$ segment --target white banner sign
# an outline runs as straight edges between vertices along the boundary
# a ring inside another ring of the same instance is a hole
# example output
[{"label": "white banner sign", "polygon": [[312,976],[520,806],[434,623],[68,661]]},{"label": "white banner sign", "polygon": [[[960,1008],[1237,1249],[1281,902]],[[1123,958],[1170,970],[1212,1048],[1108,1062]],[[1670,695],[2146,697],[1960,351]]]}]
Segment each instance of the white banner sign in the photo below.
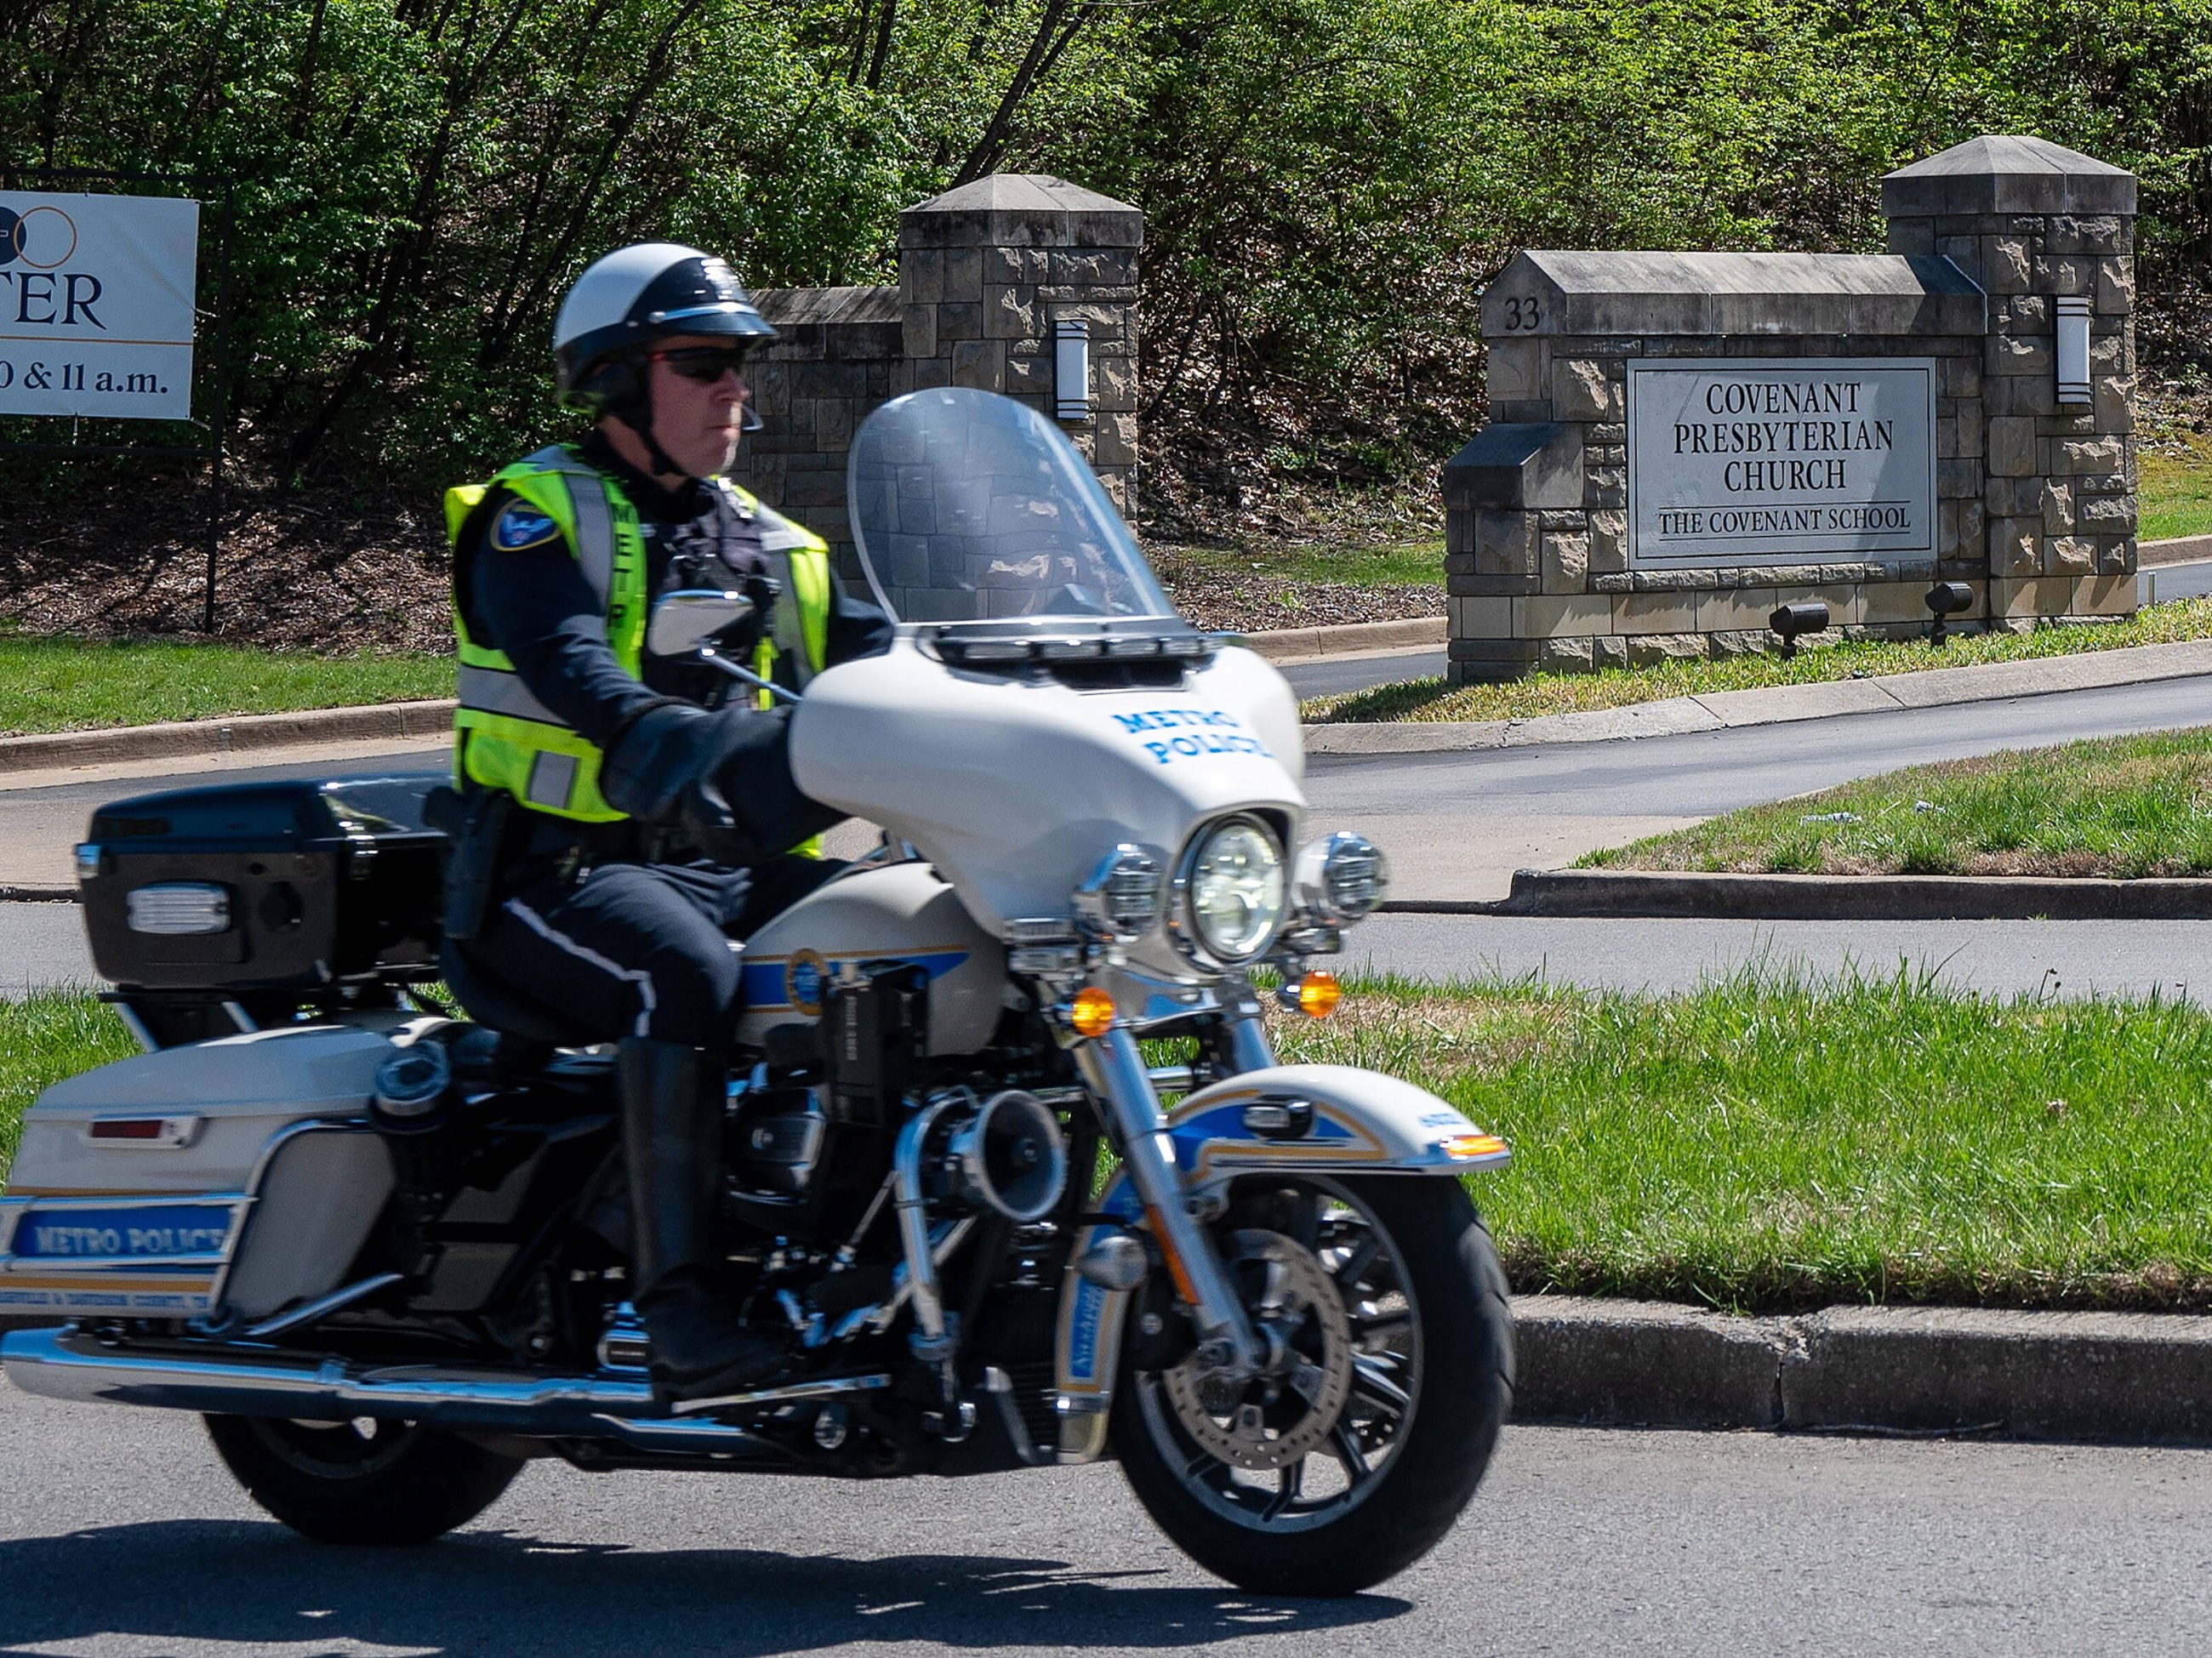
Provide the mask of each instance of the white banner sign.
[{"label": "white banner sign", "polygon": [[1630,362],[1627,384],[1631,563],[1643,568],[1805,565],[1871,556],[1927,557],[1934,551],[1936,528],[1935,365],[1932,359],[1778,359]]},{"label": "white banner sign", "polygon": [[191,413],[198,203],[180,198],[0,191],[0,414],[185,420]]}]

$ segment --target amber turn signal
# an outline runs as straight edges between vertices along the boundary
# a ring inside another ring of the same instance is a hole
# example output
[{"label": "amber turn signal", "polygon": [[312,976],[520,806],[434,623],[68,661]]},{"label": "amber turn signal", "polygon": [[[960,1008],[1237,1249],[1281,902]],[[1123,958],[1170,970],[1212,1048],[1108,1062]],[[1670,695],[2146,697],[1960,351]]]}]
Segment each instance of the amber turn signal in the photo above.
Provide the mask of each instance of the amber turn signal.
[{"label": "amber turn signal", "polygon": [[1110,993],[1093,985],[1077,992],[1070,1005],[1069,1023],[1079,1035],[1087,1038],[1102,1035],[1112,1028],[1115,1016],[1115,1006]]},{"label": "amber turn signal", "polygon": [[1505,1141],[1495,1135],[1479,1133],[1450,1137],[1442,1142],[1442,1148],[1449,1157],[1456,1160],[1467,1160],[1506,1153],[1509,1149]]},{"label": "amber turn signal", "polygon": [[1313,970],[1304,975],[1297,987],[1297,1005],[1300,1011],[1311,1018],[1326,1018],[1335,1010],[1342,996],[1341,986],[1333,974],[1324,970]]}]

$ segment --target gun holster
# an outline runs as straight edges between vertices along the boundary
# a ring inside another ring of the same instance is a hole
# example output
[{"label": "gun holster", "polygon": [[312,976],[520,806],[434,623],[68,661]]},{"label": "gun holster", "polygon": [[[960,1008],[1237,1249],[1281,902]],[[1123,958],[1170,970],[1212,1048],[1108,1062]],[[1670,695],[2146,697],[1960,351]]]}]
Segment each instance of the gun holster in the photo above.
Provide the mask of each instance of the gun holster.
[{"label": "gun holster", "polygon": [[445,860],[443,925],[447,938],[464,942],[479,938],[493,899],[495,878],[502,859],[507,828],[515,803],[503,790],[481,788],[465,798],[447,786],[434,789],[425,801],[425,818],[447,833],[449,847]]}]

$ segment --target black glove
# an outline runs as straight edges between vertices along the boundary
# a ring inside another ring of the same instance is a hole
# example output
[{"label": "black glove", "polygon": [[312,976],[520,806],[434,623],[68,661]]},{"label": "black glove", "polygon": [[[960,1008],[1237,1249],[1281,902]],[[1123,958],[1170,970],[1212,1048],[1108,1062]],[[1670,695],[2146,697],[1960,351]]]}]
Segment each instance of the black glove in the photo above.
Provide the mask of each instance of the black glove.
[{"label": "black glove", "polygon": [[732,830],[700,844],[718,862],[734,865],[758,862],[787,852],[801,841],[842,822],[846,813],[814,800],[800,791],[791,771],[788,751],[791,708],[782,706],[769,711],[753,708],[726,710],[740,715],[715,766],[711,782],[714,794],[732,819]]},{"label": "black glove", "polygon": [[599,774],[600,792],[611,805],[640,821],[659,827],[675,827],[684,821],[685,796],[711,775],[719,756],[723,716],[677,698],[648,705],[621,727],[604,754]]},{"label": "black glove", "polygon": [[726,865],[742,865],[773,857],[842,820],[843,815],[801,794],[790,772],[787,750],[789,711],[732,705],[713,712],[673,699],[646,708],[618,733],[602,762],[599,787],[609,803],[633,817],[657,826],[680,829],[708,857]]}]

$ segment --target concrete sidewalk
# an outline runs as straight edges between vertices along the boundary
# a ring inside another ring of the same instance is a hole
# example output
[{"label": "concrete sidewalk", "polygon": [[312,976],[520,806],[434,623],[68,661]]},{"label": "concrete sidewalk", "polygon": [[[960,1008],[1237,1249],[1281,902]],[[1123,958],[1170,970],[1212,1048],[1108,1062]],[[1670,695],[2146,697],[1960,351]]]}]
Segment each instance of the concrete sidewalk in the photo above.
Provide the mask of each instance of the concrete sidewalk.
[{"label": "concrete sidewalk", "polygon": [[1516,720],[1321,725],[1305,728],[1305,747],[1309,755],[1388,755],[1468,751],[1552,744],[1601,742],[1801,721],[1843,715],[1996,701],[2212,674],[2212,641],[2192,641],[1909,673],[1687,695],[1614,708],[1569,713]]}]

